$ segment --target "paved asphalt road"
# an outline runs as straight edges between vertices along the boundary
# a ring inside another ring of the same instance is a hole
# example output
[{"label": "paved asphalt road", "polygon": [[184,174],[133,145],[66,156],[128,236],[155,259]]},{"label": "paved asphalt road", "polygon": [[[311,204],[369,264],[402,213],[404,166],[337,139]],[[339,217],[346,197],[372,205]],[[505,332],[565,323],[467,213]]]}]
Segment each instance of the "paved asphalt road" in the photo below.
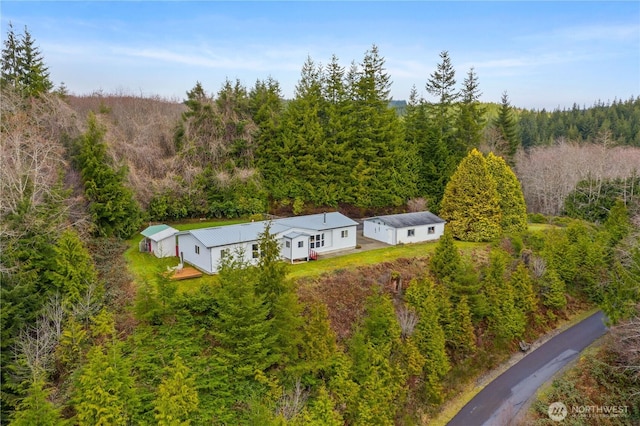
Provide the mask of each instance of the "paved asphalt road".
[{"label": "paved asphalt road", "polygon": [[489,384],[468,403],[459,412],[447,425],[451,426],[496,425],[506,425],[517,413],[522,406],[536,391],[540,386],[550,378],[561,368],[574,358],[586,347],[607,331],[604,322],[604,314],[600,311],[554,337],[527,355]]}]

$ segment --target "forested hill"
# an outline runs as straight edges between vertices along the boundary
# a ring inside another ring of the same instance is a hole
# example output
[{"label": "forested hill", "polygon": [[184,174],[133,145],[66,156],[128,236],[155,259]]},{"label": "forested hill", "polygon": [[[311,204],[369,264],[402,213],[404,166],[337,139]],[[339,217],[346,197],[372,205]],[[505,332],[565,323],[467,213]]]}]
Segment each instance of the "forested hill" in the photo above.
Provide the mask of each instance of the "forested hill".
[{"label": "forested hill", "polygon": [[555,110],[551,112],[543,110],[539,111],[521,110],[518,114],[518,123],[523,147],[527,148],[538,145],[549,145],[560,139],[579,142],[594,142],[609,145],[624,145],[640,147],[640,97],[632,97],[627,100],[615,100],[611,103],[604,103],[599,101],[590,107],[580,107],[574,104],[571,109]]}]

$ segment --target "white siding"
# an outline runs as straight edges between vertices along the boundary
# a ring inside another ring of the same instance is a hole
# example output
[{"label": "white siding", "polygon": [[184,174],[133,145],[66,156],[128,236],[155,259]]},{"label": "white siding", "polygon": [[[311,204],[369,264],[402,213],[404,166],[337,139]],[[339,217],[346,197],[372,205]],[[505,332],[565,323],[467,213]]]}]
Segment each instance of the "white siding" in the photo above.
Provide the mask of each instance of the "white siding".
[{"label": "white siding", "polygon": [[[197,239],[190,234],[179,234],[178,238],[179,254],[184,262],[188,263],[206,272],[210,273],[214,273],[211,250],[206,247]],[[197,246],[199,253],[195,251]]]},{"label": "white siding", "polygon": [[[381,241],[391,245],[402,243],[404,244],[437,240],[443,235],[445,223],[439,223],[401,228],[397,229],[386,225],[377,219],[364,221],[363,236]],[[414,235],[408,236],[408,230],[414,230]],[[433,228],[433,233],[429,233],[429,228]]]},{"label": "white siding", "polygon": [[[291,246],[289,256],[284,255],[284,257],[292,260],[301,259],[307,259],[309,256],[309,237],[300,235],[292,239],[285,238],[284,240],[287,241],[287,240],[291,242]],[[300,243],[302,243],[302,247],[298,247]]]},{"label": "white siding", "polygon": [[[444,231],[444,223],[439,223],[437,224],[433,224],[401,228],[397,229],[397,239],[398,243],[412,243],[429,241],[434,240],[438,240],[442,235]],[[408,233],[409,230],[414,230],[414,235],[409,237]],[[429,233],[429,228],[433,229],[433,233]]]},{"label": "white siding", "polygon": [[151,249],[154,255],[159,258],[167,257],[171,257],[175,256],[176,252],[175,247],[175,235],[156,242],[151,240]]},{"label": "white siding", "polygon": [[365,237],[370,238],[392,245],[396,245],[396,234],[395,229],[384,224],[378,220],[364,220],[363,234]]},{"label": "white siding", "polygon": [[[356,225],[340,228],[325,231],[325,246],[315,250],[319,253],[338,250],[351,249],[355,248],[356,244]],[[346,234],[343,238],[342,232],[346,230]]]}]

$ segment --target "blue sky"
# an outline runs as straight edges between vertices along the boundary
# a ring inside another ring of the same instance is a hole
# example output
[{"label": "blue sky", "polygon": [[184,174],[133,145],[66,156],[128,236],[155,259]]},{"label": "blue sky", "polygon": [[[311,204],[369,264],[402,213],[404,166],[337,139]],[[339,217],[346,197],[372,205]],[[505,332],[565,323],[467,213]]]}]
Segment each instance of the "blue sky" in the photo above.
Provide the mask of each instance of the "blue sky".
[{"label": "blue sky", "polygon": [[407,99],[413,85],[428,99],[424,86],[439,61],[439,52],[448,50],[460,84],[470,67],[475,67],[484,101],[497,103],[505,90],[514,106],[529,108],[569,108],[573,103],[589,106],[599,99],[605,102],[640,95],[640,1],[615,2],[611,1],[463,2],[414,1],[410,2],[360,1],[345,2],[149,1],[136,2],[24,1],[2,1],[0,8],[3,42],[9,20],[20,33],[26,25],[42,51],[55,85],[63,81],[71,93],[86,94],[100,90],[106,93],[120,92],[149,96],[155,95],[178,100],[199,81],[208,92],[216,93],[226,79],[238,79],[249,88],[258,80],[271,76],[279,82],[285,97],[292,97],[305,59],[309,56],[316,62],[326,64],[334,53],[347,69],[352,61],[359,62],[374,43],[378,46],[393,84],[391,90],[394,99]]}]

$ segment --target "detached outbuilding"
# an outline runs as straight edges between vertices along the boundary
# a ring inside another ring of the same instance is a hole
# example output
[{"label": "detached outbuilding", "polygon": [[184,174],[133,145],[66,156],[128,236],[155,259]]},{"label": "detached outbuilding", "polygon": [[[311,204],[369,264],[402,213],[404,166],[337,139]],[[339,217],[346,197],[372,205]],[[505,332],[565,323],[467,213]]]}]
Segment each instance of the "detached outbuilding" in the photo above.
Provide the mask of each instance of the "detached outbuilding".
[{"label": "detached outbuilding", "polygon": [[159,258],[177,256],[176,235],[179,231],[165,224],[150,226],[140,233],[145,237],[139,244],[140,251],[145,252],[150,252]]},{"label": "detached outbuilding", "polygon": [[446,221],[429,211],[390,215],[378,216],[365,219],[363,223],[363,236],[373,239],[392,245],[421,242],[433,240],[438,240],[443,234]]}]

